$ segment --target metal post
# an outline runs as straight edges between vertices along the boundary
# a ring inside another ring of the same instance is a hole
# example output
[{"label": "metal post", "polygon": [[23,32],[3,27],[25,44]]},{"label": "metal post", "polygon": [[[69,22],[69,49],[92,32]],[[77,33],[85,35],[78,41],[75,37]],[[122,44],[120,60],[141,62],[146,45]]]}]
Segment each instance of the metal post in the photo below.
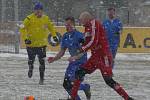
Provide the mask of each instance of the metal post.
[{"label": "metal post", "polygon": [[1,15],[2,13],[1,17],[2,15],[1,19],[2,17],[2,22],[6,21],[5,20],[5,16],[6,4],[6,0],[2,0],[2,11]]},{"label": "metal post", "polygon": [[14,9],[15,17],[15,21],[18,21],[19,18],[18,13],[18,0],[14,0]]},{"label": "metal post", "polygon": [[[16,40],[15,38],[15,53],[19,53],[19,46],[20,48],[19,43],[19,34],[18,30],[19,30],[17,26],[16,26],[15,30],[16,30],[15,34],[16,32],[15,36]],[[18,0],[14,0],[14,6],[15,20],[15,25],[17,23],[19,18],[18,13]]]},{"label": "metal post", "polygon": [[20,43],[19,42],[19,34],[18,30],[20,29],[16,28],[16,30],[15,34],[16,32],[15,37],[15,53],[18,54],[19,52]]}]

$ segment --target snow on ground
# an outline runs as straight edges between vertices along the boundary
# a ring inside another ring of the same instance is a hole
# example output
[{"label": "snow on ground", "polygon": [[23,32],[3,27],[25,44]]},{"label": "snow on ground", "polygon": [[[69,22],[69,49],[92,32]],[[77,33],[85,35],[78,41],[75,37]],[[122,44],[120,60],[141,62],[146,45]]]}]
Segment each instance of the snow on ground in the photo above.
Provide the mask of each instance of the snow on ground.
[{"label": "snow on ground", "polygon": [[[58,100],[61,98],[67,98],[67,94],[63,88],[62,86],[64,74],[66,68],[68,63],[66,59],[67,56],[68,58],[68,54],[65,55],[65,57],[58,61],[51,64],[46,63],[46,67],[45,84],[41,86],[42,85],[38,85],[39,77],[38,67],[38,63],[36,59],[33,76],[30,80],[27,76],[28,67],[27,62],[27,55],[26,53],[16,54],[0,53],[0,100],[23,100],[24,96],[32,95],[34,96],[39,100]],[[150,98],[150,54],[118,54],[116,60],[116,65],[114,71],[113,69],[114,75],[114,79],[116,80],[123,85],[123,86],[131,96],[135,98],[135,100],[149,100]],[[99,70],[98,70],[93,73],[94,74],[88,75],[86,75],[85,80],[85,82],[91,84],[92,98],[91,100],[123,100],[120,96],[107,86],[105,84],[103,80]],[[82,99],[82,100],[86,100],[84,94],[81,90],[79,93],[81,95]],[[54,53],[50,53],[49,51],[48,56],[53,56],[56,54]]]}]

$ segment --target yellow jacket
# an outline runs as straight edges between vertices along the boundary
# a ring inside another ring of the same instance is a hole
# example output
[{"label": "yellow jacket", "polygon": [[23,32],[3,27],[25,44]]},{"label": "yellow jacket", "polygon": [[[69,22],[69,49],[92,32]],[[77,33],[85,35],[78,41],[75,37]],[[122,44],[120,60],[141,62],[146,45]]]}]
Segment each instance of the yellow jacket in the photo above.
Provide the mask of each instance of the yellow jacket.
[{"label": "yellow jacket", "polygon": [[39,47],[46,46],[48,44],[47,39],[49,33],[51,33],[52,36],[56,36],[56,31],[54,27],[52,22],[51,21],[48,16],[44,15],[40,18],[37,18],[33,12],[31,15],[27,16],[23,22],[23,27],[20,28],[20,32],[22,35],[22,37],[24,40],[27,39],[31,40],[31,44],[25,45],[28,47]]}]

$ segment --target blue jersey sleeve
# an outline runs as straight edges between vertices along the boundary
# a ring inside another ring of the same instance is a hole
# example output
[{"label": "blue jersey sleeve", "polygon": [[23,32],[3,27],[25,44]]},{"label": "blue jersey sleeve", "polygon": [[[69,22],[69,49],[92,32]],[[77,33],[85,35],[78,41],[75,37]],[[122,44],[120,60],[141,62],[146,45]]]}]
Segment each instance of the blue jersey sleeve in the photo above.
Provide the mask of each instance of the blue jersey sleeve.
[{"label": "blue jersey sleeve", "polygon": [[123,26],[120,20],[118,19],[116,19],[114,24],[115,28],[115,32],[120,32],[121,31]]},{"label": "blue jersey sleeve", "polygon": [[118,31],[122,31],[123,27],[123,26],[120,20],[118,20]]},{"label": "blue jersey sleeve", "polygon": [[61,46],[60,44],[61,49],[67,48],[65,41],[65,34],[64,34],[61,41]]}]

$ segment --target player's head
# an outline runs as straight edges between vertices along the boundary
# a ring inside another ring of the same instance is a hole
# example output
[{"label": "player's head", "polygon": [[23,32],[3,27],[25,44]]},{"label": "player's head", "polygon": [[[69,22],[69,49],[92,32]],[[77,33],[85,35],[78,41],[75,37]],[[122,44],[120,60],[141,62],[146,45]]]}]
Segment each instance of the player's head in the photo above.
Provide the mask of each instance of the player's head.
[{"label": "player's head", "polygon": [[90,22],[93,18],[93,17],[89,12],[85,11],[86,12],[82,12],[79,17],[79,19],[81,24],[86,25],[87,23],[91,23]]},{"label": "player's head", "polygon": [[43,5],[39,2],[35,4],[34,8],[34,12],[37,17],[42,17],[43,11]]},{"label": "player's head", "polygon": [[65,20],[65,24],[67,32],[70,32],[74,30],[75,28],[75,21],[74,17],[67,17]]},{"label": "player's head", "polygon": [[111,7],[107,9],[107,13],[109,18],[112,19],[115,17],[115,8]]}]

